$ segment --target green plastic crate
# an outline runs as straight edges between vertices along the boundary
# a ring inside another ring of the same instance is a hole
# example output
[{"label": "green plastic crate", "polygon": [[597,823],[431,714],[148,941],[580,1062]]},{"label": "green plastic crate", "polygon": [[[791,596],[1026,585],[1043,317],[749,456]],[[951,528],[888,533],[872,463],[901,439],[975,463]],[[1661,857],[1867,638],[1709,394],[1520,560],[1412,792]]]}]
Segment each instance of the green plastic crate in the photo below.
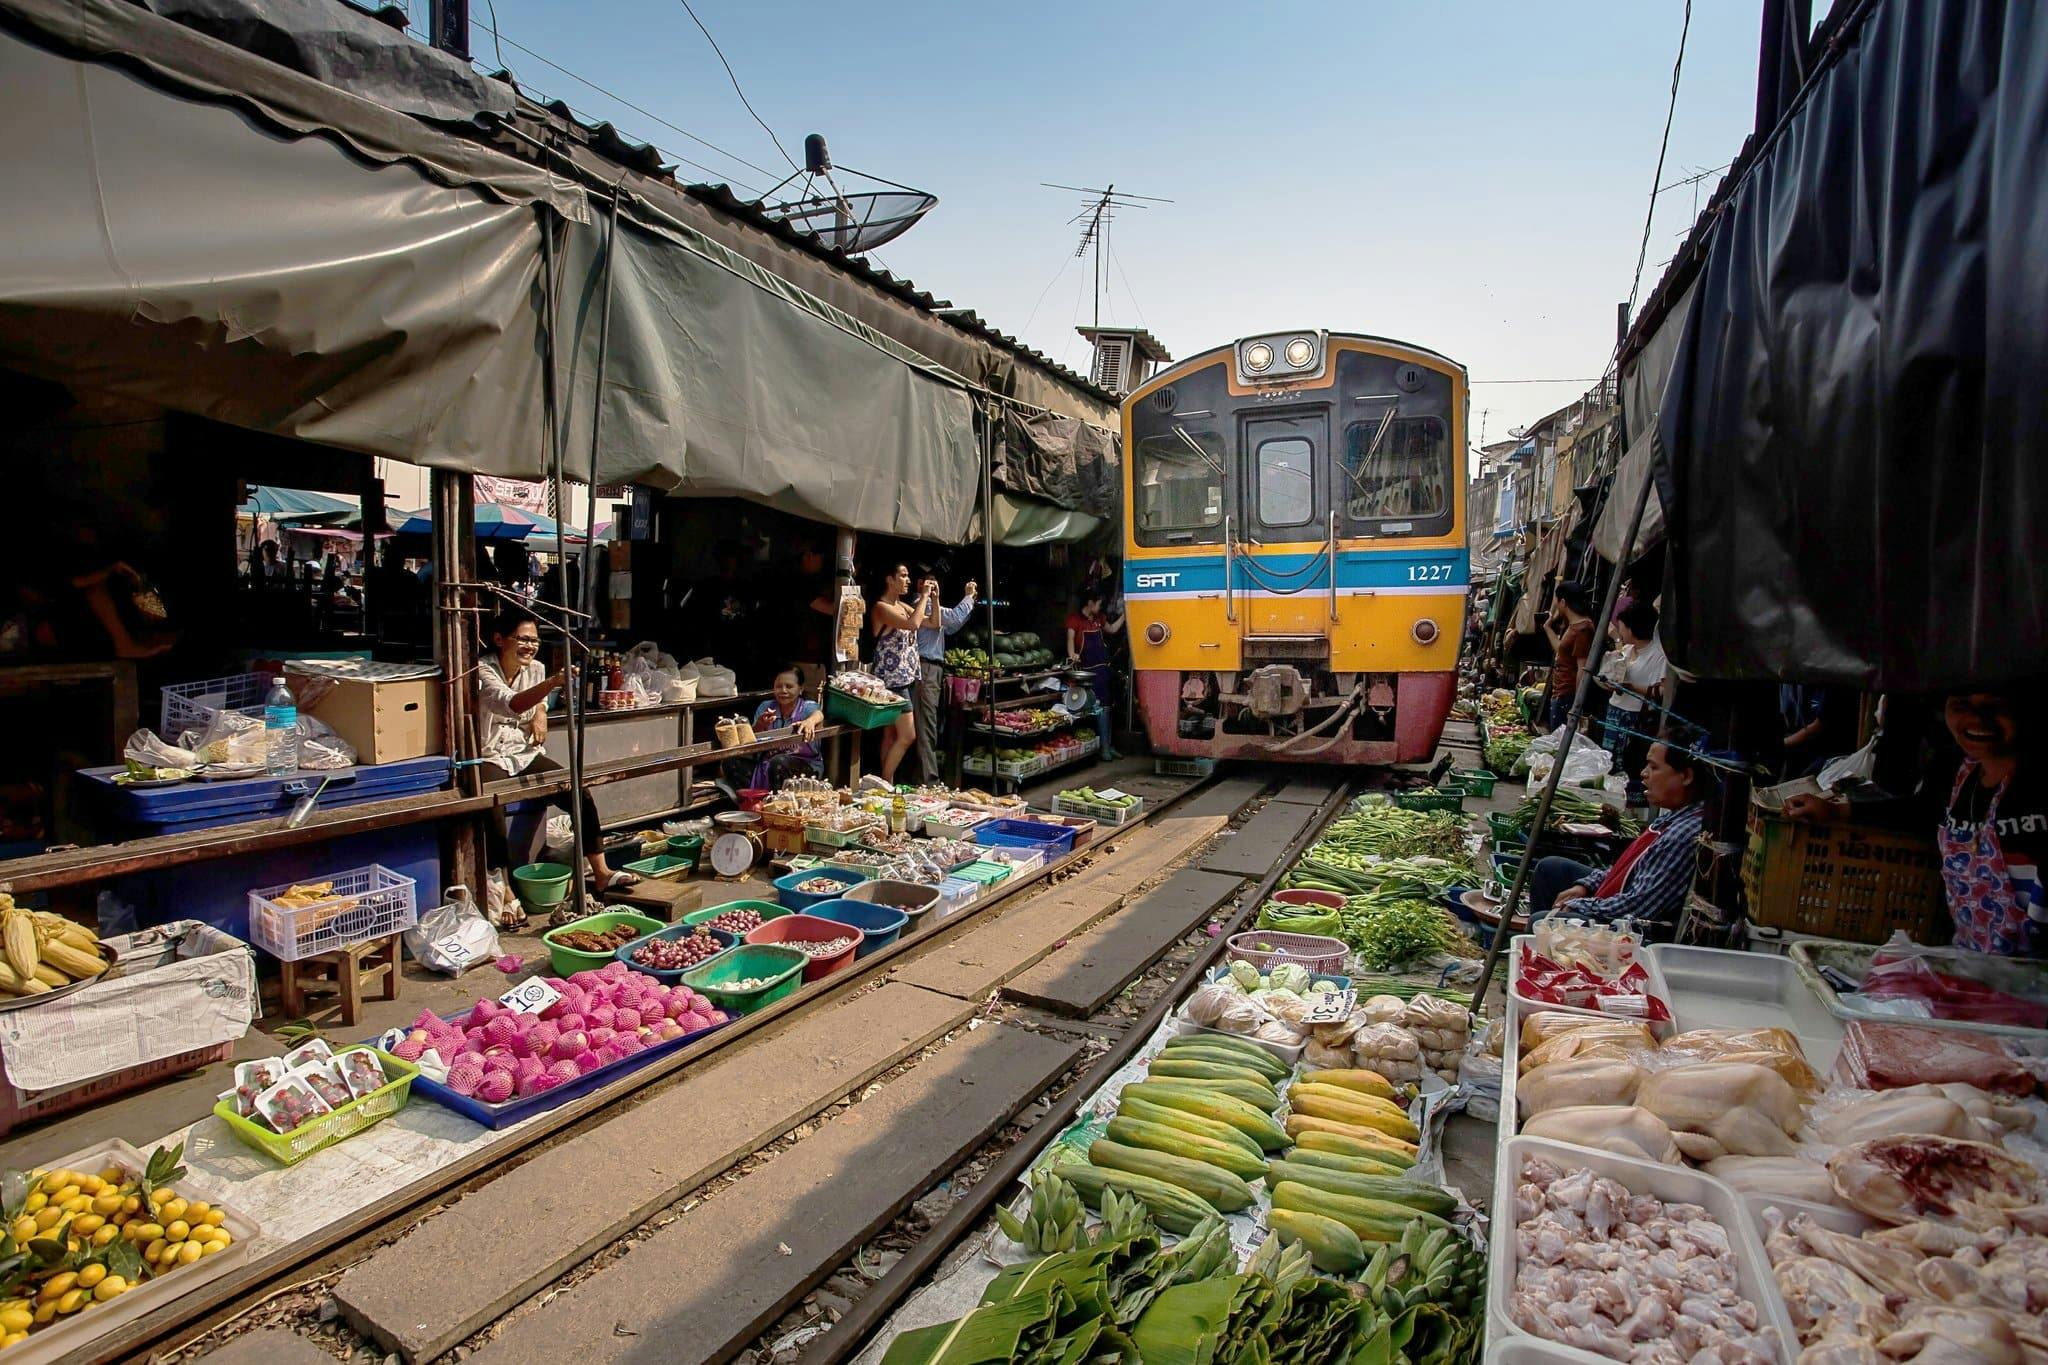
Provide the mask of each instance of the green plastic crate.
[{"label": "green plastic crate", "polygon": [[1467,793],[1463,788],[1449,785],[1440,785],[1435,793],[1397,792],[1392,793],[1393,804],[1398,808],[1413,811],[1462,811]]},{"label": "green plastic crate", "polygon": [[708,907],[685,914],[679,922],[686,925],[694,926],[707,923],[726,911],[738,909],[749,909],[758,913],[763,922],[792,912],[789,908],[774,902],[749,899],[742,899]]},{"label": "green plastic crate", "polygon": [[1013,870],[1008,865],[984,861],[975,861],[954,870],[953,876],[979,883],[985,887],[997,884],[1009,878]]},{"label": "green plastic crate", "polygon": [[549,930],[541,938],[549,950],[551,966],[556,975],[566,977],[578,971],[601,969],[615,959],[615,949],[599,953],[585,952],[561,946],[557,941],[557,935],[578,931],[602,932],[622,924],[629,925],[637,929],[636,938],[668,927],[660,920],[634,912],[614,911],[592,915]]},{"label": "green plastic crate", "polygon": [[412,1082],[418,1074],[417,1066],[368,1045],[340,1049],[336,1057],[367,1049],[376,1055],[389,1079],[386,1085],[282,1135],[239,1115],[230,1097],[218,1100],[212,1112],[245,1144],[287,1167],[398,1112],[408,1104]]},{"label": "green plastic crate", "polygon": [[1469,795],[1483,798],[1490,798],[1499,779],[1497,775],[1485,769],[1453,769],[1449,774],[1450,779],[1465,790]]},{"label": "green plastic crate", "polygon": [[646,879],[663,880],[685,877],[695,870],[696,858],[664,853],[624,864],[622,869]]},{"label": "green plastic crate", "polygon": [[1498,813],[1488,813],[1487,820],[1494,845],[1498,847],[1509,845],[1520,847],[1528,842],[1527,835],[1513,820],[1509,815]]},{"label": "green plastic crate", "polygon": [[878,729],[890,725],[908,709],[908,702],[899,702],[892,705],[872,703],[850,695],[828,686],[825,691],[825,711],[827,719],[835,723],[848,724],[864,730]]},{"label": "green plastic crate", "polygon": [[[680,983],[712,1000],[719,1008],[740,1016],[756,1012],[795,992],[803,983],[803,974],[811,959],[801,950],[769,944],[756,945],[742,944],[724,952],[682,975]],[[725,983],[756,978],[766,980],[764,985],[748,990],[735,990]]]}]

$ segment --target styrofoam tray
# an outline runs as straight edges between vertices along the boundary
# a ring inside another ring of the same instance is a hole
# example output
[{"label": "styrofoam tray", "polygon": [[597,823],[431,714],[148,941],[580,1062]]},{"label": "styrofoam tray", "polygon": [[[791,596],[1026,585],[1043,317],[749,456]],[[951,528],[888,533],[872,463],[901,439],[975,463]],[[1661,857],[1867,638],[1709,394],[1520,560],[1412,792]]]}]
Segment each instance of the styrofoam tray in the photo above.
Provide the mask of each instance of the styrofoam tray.
[{"label": "styrofoam tray", "polygon": [[[1781,1365],[1793,1365],[1800,1352],[1799,1341],[1741,1197],[1723,1182],[1687,1168],[1662,1165],[1531,1137],[1517,1137],[1502,1145],[1502,1164],[1510,1183],[1496,1185],[1496,1207],[1511,1210],[1515,1185],[1524,1159],[1542,1157],[1569,1171],[1583,1167],[1617,1181],[1633,1193],[1700,1205],[1728,1232],[1735,1258],[1739,1291],[1757,1307],[1762,1322],[1777,1329]],[[1509,1317],[1517,1270],[1518,1240],[1513,1226],[1496,1225],[1492,1236],[1489,1271],[1489,1312],[1498,1331],[1528,1337]]]},{"label": "styrofoam tray", "polygon": [[[1623,1016],[1606,1015],[1594,1010],[1552,1004],[1527,997],[1520,992],[1517,975],[1520,954],[1523,944],[1533,942],[1533,935],[1523,934],[1514,936],[1510,944],[1508,969],[1508,992],[1511,1008],[1518,1008],[1523,1015],[1547,1012],[1557,1012],[1592,1018],[1614,1018]],[[1640,959],[1649,978],[1649,991],[1665,1002],[1674,1017],[1670,1021],[1649,1025],[1653,1035],[1661,1041],[1679,1031],[1677,1011],[1657,958],[1653,953],[1645,952]]]},{"label": "styrofoam tray", "polygon": [[1796,1036],[1815,1072],[1826,1075],[1832,1067],[1844,1036],[1844,1024],[1826,1008],[1786,956],[1660,943],[1650,947],[1647,954],[1671,992],[1668,999],[1680,1031],[1707,1028],[1750,1029],[1776,1026]]},{"label": "styrofoam tray", "polygon": [[[212,1180],[189,1173],[176,1183],[181,1193],[191,1192],[224,1209],[225,1223],[233,1239],[227,1249],[155,1279],[150,1279],[86,1314],[75,1315],[36,1332],[7,1352],[8,1365],[32,1365],[82,1357],[90,1342],[233,1270],[247,1260],[261,1227],[228,1204],[219,1203],[222,1187]],[[99,1142],[46,1167],[97,1172],[110,1164],[139,1173],[146,1169],[148,1157],[122,1140]]]}]

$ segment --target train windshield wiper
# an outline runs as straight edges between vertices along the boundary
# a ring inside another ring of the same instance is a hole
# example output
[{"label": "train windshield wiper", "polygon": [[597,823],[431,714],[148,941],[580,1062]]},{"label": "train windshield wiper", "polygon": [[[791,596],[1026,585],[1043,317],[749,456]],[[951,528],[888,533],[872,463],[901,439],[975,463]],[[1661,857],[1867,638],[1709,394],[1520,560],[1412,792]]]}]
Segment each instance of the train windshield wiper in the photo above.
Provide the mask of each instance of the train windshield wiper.
[{"label": "train windshield wiper", "polygon": [[[1398,404],[1391,404],[1387,410],[1374,434],[1372,441],[1359,463],[1368,470],[1375,464],[1376,458],[1398,412]],[[1370,499],[1371,494],[1362,482],[1359,474],[1347,463],[1340,460],[1339,466],[1362,498]]]},{"label": "train windshield wiper", "polygon": [[1225,472],[1220,461],[1197,442],[1190,434],[1183,425],[1177,424],[1173,428],[1173,433],[1213,471],[1221,477]]}]

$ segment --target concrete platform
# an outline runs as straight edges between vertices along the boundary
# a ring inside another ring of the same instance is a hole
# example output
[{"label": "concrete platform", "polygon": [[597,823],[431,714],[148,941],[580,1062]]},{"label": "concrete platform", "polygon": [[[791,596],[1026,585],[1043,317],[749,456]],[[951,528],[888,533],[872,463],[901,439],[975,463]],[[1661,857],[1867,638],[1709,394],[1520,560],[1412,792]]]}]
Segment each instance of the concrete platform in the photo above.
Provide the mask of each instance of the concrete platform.
[{"label": "concrete platform", "polygon": [[1246,884],[1239,876],[1186,868],[1044,959],[1004,987],[1005,995],[1068,1017],[1085,1018],[1095,1013],[1178,939],[1198,927]]},{"label": "concrete platform", "polygon": [[1264,875],[1282,859],[1291,843],[1308,825],[1315,814],[1314,807],[1273,801],[1204,859],[1201,866],[1210,871],[1256,878]]},{"label": "concrete platform", "polygon": [[282,1327],[272,1327],[232,1338],[217,1349],[197,1357],[213,1365],[334,1365],[334,1358],[305,1339]]},{"label": "concrete platform", "polygon": [[1341,770],[1316,770],[1302,776],[1290,778],[1286,783],[1271,799],[1274,803],[1320,806],[1345,780]]},{"label": "concrete platform", "polygon": [[724,1359],[835,1270],[853,1249],[884,1226],[937,1177],[970,1153],[1080,1055],[1080,1046],[994,1022],[962,1036],[869,1099],[842,1111],[804,1141],[786,1149],[573,1287],[507,1322],[496,1339],[468,1359],[479,1365],[592,1365],[623,1360],[687,1363]]}]

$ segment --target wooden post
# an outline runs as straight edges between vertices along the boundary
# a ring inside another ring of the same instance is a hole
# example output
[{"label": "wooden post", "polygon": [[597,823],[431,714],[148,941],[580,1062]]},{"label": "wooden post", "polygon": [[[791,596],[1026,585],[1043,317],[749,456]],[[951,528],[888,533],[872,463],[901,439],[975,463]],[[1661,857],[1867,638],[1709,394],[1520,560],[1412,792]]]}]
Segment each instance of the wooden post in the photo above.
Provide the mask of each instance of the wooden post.
[{"label": "wooden post", "polygon": [[382,613],[389,605],[376,587],[378,559],[376,533],[385,524],[386,512],[383,481],[377,470],[377,460],[368,458],[365,462],[360,497],[364,572],[362,594],[364,631],[374,641],[381,638]]},{"label": "wooden post", "polygon": [[[436,601],[433,625],[436,658],[442,669],[447,752],[458,763],[455,780],[458,792],[471,797],[481,793],[483,774],[473,761],[480,755],[476,717],[477,691],[474,678],[480,627],[473,592],[454,585],[476,581],[473,477],[465,472],[435,469],[431,475],[432,553]],[[487,906],[485,843],[479,816],[454,820],[448,839],[450,883],[468,886],[478,906]]]}]

